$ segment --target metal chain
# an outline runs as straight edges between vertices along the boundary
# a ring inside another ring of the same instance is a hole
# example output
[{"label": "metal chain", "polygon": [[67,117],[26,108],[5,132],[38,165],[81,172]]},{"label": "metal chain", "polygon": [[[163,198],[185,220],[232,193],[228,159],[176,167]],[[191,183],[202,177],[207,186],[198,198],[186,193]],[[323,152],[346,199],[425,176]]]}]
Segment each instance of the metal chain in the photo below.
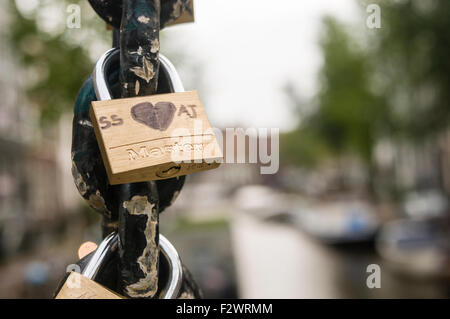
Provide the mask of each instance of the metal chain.
[{"label": "metal chain", "polygon": [[[158,216],[159,212],[156,184],[152,182],[125,184],[120,186],[119,217],[119,232],[120,280],[122,284],[121,290],[124,295],[134,298],[147,298],[152,297],[156,294],[158,286],[159,246]],[[157,89],[159,68],[159,58],[160,0],[124,0],[122,20],[120,31],[120,76],[121,94],[122,98],[155,94]]]},{"label": "metal chain", "polygon": [[[156,295],[158,287],[159,241],[159,214],[172,203],[184,184],[185,176],[170,179],[112,186],[108,182],[106,174],[92,128],[76,122],[74,117],[74,130],[72,156],[73,160],[73,176],[78,189],[90,206],[103,215],[102,227],[104,236],[117,229],[119,234],[119,292],[131,298],[150,298]],[[115,43],[119,42],[121,51],[119,77],[120,81],[120,96],[126,97],[157,94],[159,63],[159,29],[177,18],[188,8],[191,0],[154,0],[123,0],[123,2],[110,0],[89,0],[96,12],[110,24],[117,28],[114,32]]]},{"label": "metal chain", "polygon": [[[120,29],[122,19],[123,5],[122,1],[114,0],[89,0],[89,2],[93,8],[101,18],[105,20],[108,24],[117,29]],[[191,15],[193,14],[190,10],[190,6],[193,0],[161,0],[160,21],[160,28],[162,29],[177,19],[187,10]]]}]

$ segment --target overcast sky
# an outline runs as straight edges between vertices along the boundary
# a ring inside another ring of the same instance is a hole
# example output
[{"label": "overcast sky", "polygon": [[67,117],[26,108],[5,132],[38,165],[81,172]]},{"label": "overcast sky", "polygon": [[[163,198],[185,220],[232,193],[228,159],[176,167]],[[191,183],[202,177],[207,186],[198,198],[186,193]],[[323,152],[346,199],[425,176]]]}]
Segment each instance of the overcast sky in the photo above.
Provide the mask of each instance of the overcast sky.
[{"label": "overcast sky", "polygon": [[[195,0],[195,23],[181,25],[168,28],[163,31],[170,43],[170,50],[164,50],[164,43],[161,44],[161,52],[170,52],[176,48],[202,64],[205,89],[201,93],[213,126],[222,127],[232,127],[238,125],[245,127],[278,127],[282,130],[290,129],[295,124],[295,120],[290,113],[283,87],[290,80],[294,81],[297,92],[304,97],[312,96],[317,87],[317,73],[321,63],[321,56],[318,44],[322,16],[326,14],[337,16],[340,20],[351,22],[358,21],[360,16],[359,9],[354,0],[293,0],[273,1],[251,0]],[[190,78],[180,65],[176,65],[185,83]],[[191,83],[186,83],[186,87],[192,87]]]}]

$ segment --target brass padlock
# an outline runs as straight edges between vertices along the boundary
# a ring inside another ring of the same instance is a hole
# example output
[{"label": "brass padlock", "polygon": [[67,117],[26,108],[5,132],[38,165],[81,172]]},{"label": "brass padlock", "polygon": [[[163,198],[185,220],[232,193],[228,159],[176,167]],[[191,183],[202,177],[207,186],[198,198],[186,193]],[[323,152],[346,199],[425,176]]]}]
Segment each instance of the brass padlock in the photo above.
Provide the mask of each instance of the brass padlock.
[{"label": "brass padlock", "polygon": [[[113,254],[117,253],[118,235],[114,232],[107,236],[98,247],[81,273],[71,272],[59,291],[55,298],[58,299],[124,299],[126,298],[99,284],[95,281],[100,272],[102,271],[105,264]],[[164,236],[160,234],[159,239],[161,268],[165,270],[165,279],[161,281],[161,286],[156,297],[160,299],[174,299],[180,296],[184,275],[182,263],[176,250],[173,246]]]},{"label": "brass padlock", "polygon": [[94,281],[101,267],[105,261],[116,248],[118,235],[116,233],[112,233],[106,237],[98,247],[81,274],[75,271],[71,272],[58,293],[55,299],[123,299],[123,297]]},{"label": "brass padlock", "polygon": [[160,71],[168,80],[170,91],[174,93],[112,100],[106,79],[111,67],[119,58],[119,49],[110,49],[100,58],[95,67],[93,75],[93,83],[98,101],[93,101],[90,111],[90,115],[93,126],[110,184],[121,184],[163,179],[189,174],[218,167],[222,159],[222,153],[199,97],[196,91],[185,92],[180,79],[174,67],[167,58],[160,54]]}]

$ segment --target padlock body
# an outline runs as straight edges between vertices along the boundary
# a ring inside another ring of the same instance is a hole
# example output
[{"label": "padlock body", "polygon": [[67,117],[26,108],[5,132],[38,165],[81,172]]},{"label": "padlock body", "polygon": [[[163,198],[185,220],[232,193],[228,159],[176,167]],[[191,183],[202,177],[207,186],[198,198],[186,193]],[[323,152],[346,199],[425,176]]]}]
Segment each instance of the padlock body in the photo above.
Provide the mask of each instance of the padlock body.
[{"label": "padlock body", "polygon": [[193,173],[218,167],[222,159],[222,153],[199,97],[196,91],[183,92],[104,101],[93,101],[90,115],[110,184],[118,184],[139,182],[151,180],[159,180]]},{"label": "padlock body", "polygon": [[55,299],[123,299],[125,298],[108,289],[102,286],[96,282],[76,272],[69,273],[70,274],[57,295]]}]

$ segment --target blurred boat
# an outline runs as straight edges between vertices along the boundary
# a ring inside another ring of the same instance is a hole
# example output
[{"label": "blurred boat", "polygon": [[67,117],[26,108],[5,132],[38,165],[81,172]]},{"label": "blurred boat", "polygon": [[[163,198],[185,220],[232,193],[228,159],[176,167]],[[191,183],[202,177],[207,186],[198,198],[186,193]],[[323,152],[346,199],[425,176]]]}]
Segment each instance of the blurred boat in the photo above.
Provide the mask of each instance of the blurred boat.
[{"label": "blurred boat", "polygon": [[314,237],[326,243],[335,245],[366,242],[372,241],[379,227],[379,221],[373,206],[363,201],[337,201],[332,202],[316,204],[302,210],[298,215],[299,227],[304,231]]},{"label": "blurred boat", "polygon": [[447,219],[443,218],[437,218],[428,220],[410,219],[401,219],[388,223],[381,228],[376,240],[376,248],[378,252],[388,263],[393,269],[404,274],[411,275],[415,277],[449,277],[450,273],[450,227]]},{"label": "blurred boat", "polygon": [[342,200],[322,203],[310,203],[298,196],[278,192],[265,186],[255,185],[240,187],[236,194],[234,200],[236,206],[241,211],[250,214],[267,222],[274,222],[286,224],[294,227],[328,244],[342,244],[368,242],[372,241],[378,228],[380,223],[374,207],[370,204],[361,200]]},{"label": "blurred boat", "polygon": [[449,206],[448,198],[440,191],[436,190],[428,190],[426,191],[416,192],[412,192],[407,195],[404,202],[403,207],[405,213],[408,217],[418,219],[426,219],[433,218],[444,217],[448,210]]},{"label": "blurred boat", "polygon": [[283,193],[269,187],[261,185],[248,185],[239,188],[235,193],[233,201],[234,205],[239,211],[244,212],[262,220],[269,221],[278,221],[284,223],[294,223],[293,208],[302,204],[299,196]]}]

